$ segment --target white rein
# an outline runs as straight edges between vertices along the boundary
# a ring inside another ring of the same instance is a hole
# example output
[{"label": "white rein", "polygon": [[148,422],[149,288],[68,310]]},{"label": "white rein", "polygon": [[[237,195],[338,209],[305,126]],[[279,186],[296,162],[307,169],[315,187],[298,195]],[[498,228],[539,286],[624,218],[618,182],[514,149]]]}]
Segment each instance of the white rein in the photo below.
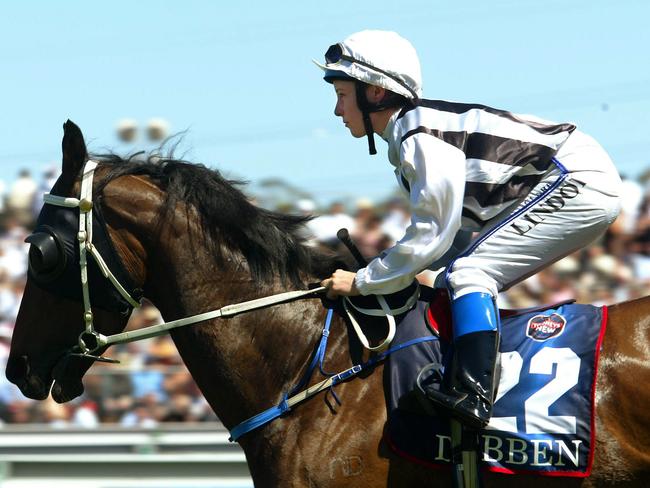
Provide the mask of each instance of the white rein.
[{"label": "white rein", "polygon": [[[92,210],[93,206],[92,187],[94,172],[98,163],[89,159],[85,164],[81,183],[80,198],[55,196],[48,193],[44,194],[44,203],[53,205],[79,209],[80,214],[78,236],[80,256],[81,283],[83,300],[85,329],[78,338],[78,346],[82,355],[105,361],[113,361],[106,358],[90,355],[99,349],[111,345],[131,342],[162,335],[170,330],[216,318],[232,317],[239,314],[316,295],[326,291],[325,286],[307,290],[291,291],[226,306],[219,309],[156,325],[106,336],[96,331],[93,325],[93,316],[89,294],[87,253],[93,257],[102,273],[122,296],[136,309],[141,304],[133,299],[110,270],[92,241]],[[383,297],[377,296],[389,324],[388,336],[378,346],[372,347],[354,317],[349,311],[344,299],[344,308],[362,345],[372,351],[379,352],[387,349],[394,336],[396,327],[394,316],[394,312],[390,310]],[[94,341],[93,345],[87,345],[88,341]]]}]

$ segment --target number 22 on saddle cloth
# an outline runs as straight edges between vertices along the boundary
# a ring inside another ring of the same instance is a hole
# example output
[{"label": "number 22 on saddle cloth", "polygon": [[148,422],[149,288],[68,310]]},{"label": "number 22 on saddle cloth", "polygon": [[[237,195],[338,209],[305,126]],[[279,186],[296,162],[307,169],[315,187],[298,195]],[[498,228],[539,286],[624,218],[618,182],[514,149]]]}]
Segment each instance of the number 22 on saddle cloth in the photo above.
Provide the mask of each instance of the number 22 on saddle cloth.
[{"label": "number 22 on saddle cloth", "polygon": [[[605,307],[564,303],[550,307],[519,311],[501,311],[500,379],[492,419],[486,428],[480,431],[480,459],[486,469],[507,474],[534,473],[541,475],[584,477],[589,475],[592,463],[595,431],[594,420],[594,397],[598,355],[605,330],[607,311]],[[404,320],[400,325],[394,342],[399,343],[427,333],[427,324],[440,337],[440,341],[423,343],[393,354],[387,360],[387,377],[392,379],[387,396],[389,417],[386,441],[396,453],[414,462],[432,467],[449,466],[451,455],[451,438],[447,418],[424,415],[406,406],[418,372],[428,362],[444,362],[451,333],[450,307],[446,296],[441,293],[435,295],[425,313],[428,322]]]}]

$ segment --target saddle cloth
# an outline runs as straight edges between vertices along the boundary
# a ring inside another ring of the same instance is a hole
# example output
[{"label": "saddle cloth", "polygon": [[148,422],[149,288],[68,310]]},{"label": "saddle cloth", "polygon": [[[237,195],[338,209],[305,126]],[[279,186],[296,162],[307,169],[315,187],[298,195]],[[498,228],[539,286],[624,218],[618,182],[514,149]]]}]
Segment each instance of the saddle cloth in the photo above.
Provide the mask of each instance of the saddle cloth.
[{"label": "saddle cloth", "polygon": [[[593,458],[594,434],[594,398],[598,354],[605,329],[607,309],[588,305],[561,304],[554,307],[541,310],[501,313],[501,370],[499,386],[491,422],[480,434],[481,461],[485,469],[508,474],[521,473],[555,476],[585,477],[589,475]],[[387,358],[384,381],[388,411],[388,424],[384,439],[395,453],[412,461],[430,467],[440,467],[450,463],[451,440],[448,418],[429,416],[423,413],[412,391],[419,371],[427,364],[434,362],[444,363],[450,354],[450,347],[444,339],[450,323],[446,296],[440,294],[435,297],[431,305],[433,319],[441,329],[441,340],[421,343],[395,352]],[[431,334],[423,318],[428,312],[426,302],[419,301],[415,309],[404,317],[397,329],[394,345]]]}]

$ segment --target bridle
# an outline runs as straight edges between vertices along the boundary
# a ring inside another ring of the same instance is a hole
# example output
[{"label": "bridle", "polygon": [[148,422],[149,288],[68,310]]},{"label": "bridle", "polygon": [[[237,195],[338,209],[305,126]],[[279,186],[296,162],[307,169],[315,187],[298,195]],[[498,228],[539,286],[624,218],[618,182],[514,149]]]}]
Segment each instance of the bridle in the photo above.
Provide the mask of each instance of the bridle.
[{"label": "bridle", "polygon": [[[77,238],[79,249],[79,261],[83,309],[84,331],[79,335],[77,347],[81,355],[89,356],[102,346],[102,335],[95,330],[93,322],[94,318],[90,298],[88,275],[88,255],[90,254],[99,268],[103,276],[108,279],[114,288],[130,306],[131,309],[140,307],[140,300],[133,297],[113,274],[97,248],[93,243],[93,200],[92,193],[94,172],[98,164],[95,160],[88,160],[84,166],[81,182],[80,198],[56,196],[49,193],[44,194],[44,204],[68,208],[79,208],[79,224]],[[95,359],[105,359],[95,355]]]},{"label": "bridle", "polygon": [[[99,355],[99,350],[111,345],[131,342],[162,335],[173,329],[220,317],[232,317],[243,313],[305,298],[314,298],[326,291],[325,287],[286,292],[226,306],[219,309],[140,329],[105,336],[94,328],[89,281],[89,254],[94,260],[103,276],[119,294],[128,306],[128,313],[141,305],[141,294],[130,293],[111,270],[93,240],[93,198],[92,193],[94,173],[99,162],[89,160],[84,164],[79,198],[58,196],[48,193],[44,194],[44,204],[71,209],[79,208],[79,220],[77,236],[79,255],[79,262],[84,328],[78,337],[77,345],[66,352],[66,356],[78,356],[104,362],[119,362]],[[395,322],[394,315],[405,310],[391,310],[383,297],[377,296],[378,300],[389,323],[389,333],[382,343],[375,347],[371,346],[354,317],[349,311],[344,300],[344,308],[363,346],[373,351],[379,352],[387,349],[395,333]],[[408,309],[412,306],[417,295],[409,300]],[[34,242],[28,237],[27,242]]]}]

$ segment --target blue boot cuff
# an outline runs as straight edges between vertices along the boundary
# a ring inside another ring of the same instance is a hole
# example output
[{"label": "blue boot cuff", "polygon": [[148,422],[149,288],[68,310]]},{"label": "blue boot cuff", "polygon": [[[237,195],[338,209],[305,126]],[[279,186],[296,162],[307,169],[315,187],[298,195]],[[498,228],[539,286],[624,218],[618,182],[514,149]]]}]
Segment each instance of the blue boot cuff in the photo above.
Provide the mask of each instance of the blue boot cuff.
[{"label": "blue boot cuff", "polygon": [[454,339],[469,333],[483,331],[494,331],[498,330],[498,319],[496,314],[495,303],[491,294],[475,292],[464,295],[459,298],[452,300],[451,306],[453,325],[453,333]]}]

